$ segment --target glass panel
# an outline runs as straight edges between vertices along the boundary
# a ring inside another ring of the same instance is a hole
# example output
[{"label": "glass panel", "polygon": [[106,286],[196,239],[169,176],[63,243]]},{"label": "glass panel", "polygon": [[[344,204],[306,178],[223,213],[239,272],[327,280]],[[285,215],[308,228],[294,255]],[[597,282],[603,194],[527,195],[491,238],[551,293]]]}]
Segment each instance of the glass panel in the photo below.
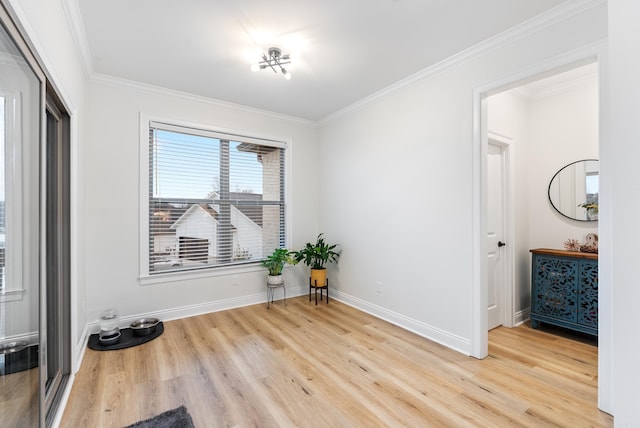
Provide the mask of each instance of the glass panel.
[{"label": "glass panel", "polygon": [[5,29],[0,25],[0,94],[2,106],[0,110],[0,225],[1,280],[0,305],[0,424],[4,427],[34,427],[40,425],[39,402],[39,371],[38,364],[39,328],[39,155],[40,129],[40,81],[30,68]]}]

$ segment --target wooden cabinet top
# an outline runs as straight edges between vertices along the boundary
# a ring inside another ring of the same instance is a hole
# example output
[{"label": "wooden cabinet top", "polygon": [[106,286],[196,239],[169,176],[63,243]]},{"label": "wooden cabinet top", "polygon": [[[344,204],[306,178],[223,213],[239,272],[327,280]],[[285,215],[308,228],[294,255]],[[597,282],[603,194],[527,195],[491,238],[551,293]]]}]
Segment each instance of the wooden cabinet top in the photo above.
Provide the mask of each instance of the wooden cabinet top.
[{"label": "wooden cabinet top", "polygon": [[530,253],[549,255],[567,257],[590,259],[597,260],[598,258],[598,253],[592,253],[569,251],[565,250],[553,249],[537,248],[539,249],[531,249]]}]

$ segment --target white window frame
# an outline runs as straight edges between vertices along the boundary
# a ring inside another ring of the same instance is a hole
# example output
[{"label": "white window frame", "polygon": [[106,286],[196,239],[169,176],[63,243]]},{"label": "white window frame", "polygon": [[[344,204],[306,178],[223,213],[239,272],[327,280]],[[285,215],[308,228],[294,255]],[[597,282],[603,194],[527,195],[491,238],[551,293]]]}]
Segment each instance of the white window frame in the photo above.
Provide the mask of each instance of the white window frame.
[{"label": "white window frame", "polygon": [[268,136],[216,126],[161,117],[141,112],[140,116],[139,137],[139,199],[140,203],[139,216],[139,281],[140,285],[148,285],[193,279],[234,275],[265,270],[258,261],[241,265],[217,266],[195,270],[179,271],[149,274],[149,193],[150,178],[149,171],[149,134],[152,123],[163,123],[168,129],[172,126],[178,128],[191,128],[210,133],[213,135],[242,136],[244,141],[253,141],[262,145],[266,141],[279,143],[281,147],[285,149],[285,176],[284,180],[285,198],[285,243],[288,249],[291,241],[292,219],[291,202],[291,171],[292,145],[289,138]]},{"label": "white window frame", "polygon": [[[22,300],[24,295],[22,258],[23,250],[22,242],[23,230],[23,215],[22,211],[23,203],[23,170],[22,153],[21,114],[22,108],[19,94],[11,91],[0,90],[0,95],[5,101],[5,152],[4,156],[5,168],[5,275],[4,282],[0,296],[0,301],[5,302]],[[7,252],[7,242],[11,249]]]}]

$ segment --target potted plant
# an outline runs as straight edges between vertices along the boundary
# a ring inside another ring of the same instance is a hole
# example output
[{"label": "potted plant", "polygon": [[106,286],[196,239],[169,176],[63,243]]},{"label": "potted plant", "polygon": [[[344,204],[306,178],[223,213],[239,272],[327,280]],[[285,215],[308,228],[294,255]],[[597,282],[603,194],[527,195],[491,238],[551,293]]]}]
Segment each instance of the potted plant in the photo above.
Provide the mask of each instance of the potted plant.
[{"label": "potted plant", "polygon": [[296,264],[297,262],[293,256],[294,253],[285,248],[276,248],[273,253],[260,263],[268,269],[268,276],[267,280],[268,284],[280,284],[283,282],[282,273],[285,263]]},{"label": "potted plant", "polygon": [[340,254],[334,250],[338,244],[329,245],[325,241],[321,232],[314,243],[307,243],[304,248],[298,251],[294,252],[293,256],[297,262],[302,261],[311,268],[311,284],[315,286],[324,286],[326,283],[326,270],[325,265],[329,262],[337,262]]},{"label": "potted plant", "polygon": [[597,220],[598,218],[599,206],[597,202],[584,202],[586,203],[579,204],[578,207],[583,207],[586,211],[586,215],[588,220]]}]

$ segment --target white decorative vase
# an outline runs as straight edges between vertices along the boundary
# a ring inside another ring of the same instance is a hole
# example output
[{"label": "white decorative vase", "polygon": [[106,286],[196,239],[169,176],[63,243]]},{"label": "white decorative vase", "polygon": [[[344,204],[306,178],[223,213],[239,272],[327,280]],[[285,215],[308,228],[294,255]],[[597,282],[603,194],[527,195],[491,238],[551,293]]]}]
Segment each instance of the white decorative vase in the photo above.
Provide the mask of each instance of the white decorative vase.
[{"label": "white decorative vase", "polygon": [[268,275],[267,282],[267,284],[272,285],[278,285],[283,283],[283,277],[282,275],[278,275],[274,276]]}]

